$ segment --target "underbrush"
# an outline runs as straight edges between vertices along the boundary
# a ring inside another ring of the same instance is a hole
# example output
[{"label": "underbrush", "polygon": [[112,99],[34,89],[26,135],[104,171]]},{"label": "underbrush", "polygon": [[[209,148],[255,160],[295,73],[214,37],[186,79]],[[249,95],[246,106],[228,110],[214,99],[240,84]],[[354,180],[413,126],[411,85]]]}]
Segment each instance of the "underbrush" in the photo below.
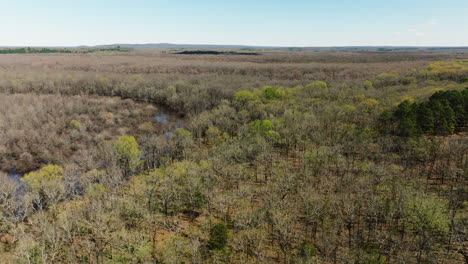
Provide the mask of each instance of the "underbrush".
[{"label": "underbrush", "polygon": [[[0,168],[5,171],[13,169],[20,173],[30,171],[48,163],[59,164],[65,164],[74,159],[77,154],[84,155],[89,152],[93,152],[95,148],[100,142],[113,139],[117,136],[128,134],[137,135],[142,133],[138,127],[147,122],[156,129],[158,125],[153,118],[158,112],[156,107],[114,97],[71,96],[26,94],[0,94],[0,109]],[[150,127],[146,129],[154,129]]]}]

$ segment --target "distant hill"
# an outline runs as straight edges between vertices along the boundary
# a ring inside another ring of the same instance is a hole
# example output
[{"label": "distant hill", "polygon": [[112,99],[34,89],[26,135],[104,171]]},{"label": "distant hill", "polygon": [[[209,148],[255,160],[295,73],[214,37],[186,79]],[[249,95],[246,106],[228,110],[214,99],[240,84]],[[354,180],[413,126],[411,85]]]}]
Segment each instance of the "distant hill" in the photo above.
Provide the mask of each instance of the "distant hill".
[{"label": "distant hill", "polygon": [[255,52],[244,52],[230,51],[226,51],[206,50],[185,50],[183,51],[174,53],[174,54],[191,55],[260,55],[259,53]]},{"label": "distant hill", "polygon": [[[183,44],[161,43],[133,44],[118,43],[113,44],[90,46],[83,45],[79,46],[29,46],[31,48],[77,49],[114,49],[118,48],[130,50],[132,49],[137,50],[185,50],[198,51],[209,50],[214,51],[239,50],[247,50],[251,51],[256,50],[267,50],[312,51],[325,51],[338,52],[342,51],[349,52],[389,52],[430,51],[447,51],[456,52],[460,51],[465,52],[468,50],[468,46],[462,47],[441,47],[409,46],[341,46],[319,47],[309,47],[265,46],[233,45],[194,44]],[[0,49],[15,48],[28,48],[28,46],[1,46],[0,44]]]},{"label": "distant hill", "polygon": [[123,48],[142,49],[185,49],[196,50],[194,49],[204,50],[208,49],[213,50],[222,50],[257,49],[287,49],[287,47],[262,46],[233,45],[223,45],[201,44],[182,44],[160,43],[151,43],[147,44],[119,44],[103,45],[93,46],[93,48],[103,48],[114,47],[119,46]]},{"label": "distant hill", "polygon": [[168,50],[172,49],[177,50],[281,50],[304,51],[368,51],[372,52],[407,51],[418,51],[416,50],[426,51],[461,50],[467,50],[468,47],[446,47],[402,46],[345,46],[323,47],[304,47],[270,46],[260,46],[238,45],[224,45],[202,44],[183,44],[161,43],[149,43],[147,44],[119,44],[101,45],[89,47],[85,46],[80,46],[80,48],[109,48],[118,47],[132,49],[155,49]]}]

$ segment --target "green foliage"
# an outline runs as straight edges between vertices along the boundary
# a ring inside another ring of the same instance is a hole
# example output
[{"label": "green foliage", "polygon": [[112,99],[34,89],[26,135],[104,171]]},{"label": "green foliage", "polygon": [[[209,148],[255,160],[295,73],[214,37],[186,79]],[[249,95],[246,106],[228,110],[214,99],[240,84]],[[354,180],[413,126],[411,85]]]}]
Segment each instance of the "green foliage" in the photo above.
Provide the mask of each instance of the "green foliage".
[{"label": "green foliage", "polygon": [[207,182],[203,181],[202,176],[205,171],[210,168],[210,164],[205,161],[198,163],[191,162],[185,161],[173,163],[169,166],[154,170],[139,176],[136,182],[137,191],[145,193],[149,198],[148,202],[150,210],[160,212],[166,215],[174,215],[184,210],[189,214],[194,213],[202,208],[207,199],[205,189],[210,186]]},{"label": "green foliage", "polygon": [[365,89],[369,89],[373,88],[373,83],[369,80],[367,80],[363,82],[364,87]]},{"label": "green foliage", "polygon": [[425,69],[419,71],[420,74],[426,75],[432,79],[437,80],[451,80],[463,83],[468,76],[468,63],[465,61],[443,61],[437,62],[431,64]]},{"label": "green foliage", "polygon": [[[434,94],[429,98],[429,101],[419,104],[406,100],[399,104],[397,108],[390,117],[387,111],[382,114],[380,119],[382,130],[387,132],[390,130],[397,135],[407,137],[412,137],[424,134],[429,135],[449,135],[466,128],[468,121],[467,108],[468,110],[468,88],[461,92],[457,91],[441,91]],[[394,126],[391,125],[393,122]]]},{"label": "green foliage", "polygon": [[438,135],[449,135],[454,133],[455,129],[455,114],[453,110],[446,101],[433,100],[429,102],[429,106],[432,112],[433,116],[434,124],[433,123],[434,129],[434,133]]},{"label": "green foliage", "polygon": [[257,134],[258,133],[265,133],[270,130],[273,129],[273,123],[269,120],[256,120],[250,123],[249,122],[249,126],[253,132],[253,133]]},{"label": "green foliage", "polygon": [[277,132],[272,130],[268,130],[265,134],[265,138],[272,142],[279,142],[280,138],[281,140],[281,135]]},{"label": "green foliage", "polygon": [[219,128],[215,126],[212,126],[208,128],[205,133],[208,138],[212,141],[213,141],[222,134]]},{"label": "green foliage", "polygon": [[30,188],[34,190],[34,189],[38,189],[42,188],[46,185],[53,182],[60,181],[63,179],[63,170],[60,166],[54,165],[48,165],[41,168],[40,170],[26,174],[21,180],[24,183]]},{"label": "green foliage", "polygon": [[378,79],[379,86],[389,86],[398,84],[399,80],[399,74],[396,72],[390,72],[388,73],[382,73],[377,76],[377,81]]},{"label": "green foliage", "polygon": [[406,214],[405,218],[409,231],[418,235],[443,235],[447,233],[449,229],[449,223],[446,205],[439,199],[429,196],[417,194],[414,197],[410,197],[405,205],[405,210]]},{"label": "green foliage", "polygon": [[24,263],[38,264],[41,263],[41,255],[39,247],[35,245],[28,249],[24,257]]},{"label": "green foliage", "polygon": [[229,235],[229,231],[225,223],[221,222],[214,225],[210,232],[210,235],[209,240],[207,245],[209,250],[225,250],[228,245]]},{"label": "green foliage", "polygon": [[233,106],[239,111],[247,111],[245,112],[248,116],[257,118],[261,116],[260,110],[261,101],[259,97],[260,96],[262,96],[261,91],[259,91],[259,96],[255,93],[245,90],[237,92],[236,92],[233,97]]},{"label": "green foliage", "polygon": [[135,171],[143,164],[141,159],[142,153],[140,149],[139,150],[139,145],[134,136],[120,136],[116,142],[114,143],[114,147],[120,164],[126,173],[130,173]]},{"label": "green foliage", "polygon": [[127,52],[129,51],[125,49],[121,49],[120,47],[111,48],[89,49],[67,49],[39,48],[32,48],[28,47],[26,48],[16,48],[0,49],[0,54],[33,54],[40,53],[38,54],[60,53],[68,54],[73,53],[82,53],[105,52],[110,52],[114,51],[123,52]]},{"label": "green foliage", "polygon": [[305,241],[300,245],[298,256],[302,264],[303,263],[311,263],[311,262],[317,254],[317,251],[313,244],[307,241]]},{"label": "green foliage", "polygon": [[329,94],[329,88],[327,83],[322,81],[316,81],[314,82],[309,84],[305,87],[305,91],[309,94],[308,95],[315,97],[327,97]]},{"label": "green foliage", "polygon": [[279,94],[277,90],[274,88],[270,87],[266,86],[268,87],[265,87],[263,93],[264,91],[264,94],[265,98],[270,99],[268,100],[279,98]]},{"label": "green foliage", "polygon": [[433,134],[434,130],[434,116],[432,110],[427,104],[423,103],[418,106],[417,111],[417,123],[418,123],[420,128],[421,128],[422,133],[427,134]]},{"label": "green foliage", "polygon": [[[116,264],[137,263],[148,263],[152,259],[151,252],[152,249],[150,241],[144,241],[126,242],[119,246],[121,247],[114,248],[113,256],[111,260],[107,261],[106,260],[106,264]],[[87,261],[83,263],[88,263]]]},{"label": "green foliage", "polygon": [[269,142],[276,143],[281,139],[281,137],[280,133],[274,130],[274,125],[272,121],[268,120],[256,120],[248,124],[249,129],[248,132],[248,136],[253,137],[259,136],[264,138],[268,140]]},{"label": "green foliage", "polygon": [[387,263],[384,257],[385,256],[383,256],[376,251],[378,250],[372,250],[374,251],[366,252],[365,254],[363,263],[368,264],[385,264]]},{"label": "green foliage", "polygon": [[396,110],[393,115],[396,120],[397,120],[398,124],[398,130],[397,135],[405,137],[411,137],[419,135],[418,130],[417,120],[417,116],[415,112],[415,105],[410,103],[410,102],[406,100],[400,104]]},{"label": "green foliage", "polygon": [[192,136],[191,132],[187,130],[182,128],[177,128],[174,136],[176,137],[175,139],[180,142],[181,142],[181,145],[188,145],[192,143]]},{"label": "green foliage", "polygon": [[367,111],[371,111],[375,109],[380,103],[378,100],[371,98],[367,98],[361,102],[359,106],[364,110]]},{"label": "green foliage", "polygon": [[187,149],[189,149],[193,144],[193,136],[191,132],[187,130],[182,128],[178,128],[175,132],[173,138],[172,136],[173,145],[174,143],[176,149],[174,151],[176,157],[184,157],[187,153]]},{"label": "green foliage", "polygon": [[206,135],[210,143],[215,144],[219,144],[229,139],[229,135],[227,133],[223,133],[219,128],[215,126],[210,126],[205,132]]},{"label": "green foliage", "polygon": [[259,103],[259,98],[253,93],[249,91],[245,90],[237,92],[236,92],[233,97],[234,101],[235,104],[241,107],[243,106],[247,106],[252,104]]},{"label": "green foliage", "polygon": [[379,127],[378,128],[380,133],[383,134],[389,134],[394,131],[393,126],[394,121],[393,120],[392,112],[388,111],[385,111],[381,113],[378,120]]},{"label": "green foliage", "polygon": [[52,205],[57,203],[63,198],[65,191],[65,187],[63,181],[63,169],[56,165],[48,165],[43,167],[37,171],[31,172],[25,175],[21,180],[26,186],[26,190],[37,198],[33,201],[34,207],[45,209]]},{"label": "green foliage", "polygon": [[97,183],[92,183],[86,188],[85,192],[88,197],[94,198],[99,197],[105,194],[106,190],[105,186],[101,184]]},{"label": "green foliage", "polygon": [[71,120],[70,122],[70,126],[75,129],[79,130],[81,127],[81,123],[80,125],[79,121],[75,120]]},{"label": "green foliage", "polygon": [[420,262],[422,258],[422,253],[425,252],[427,257],[429,256],[434,246],[434,242],[441,241],[445,238],[449,231],[450,224],[447,207],[444,201],[430,195],[423,195],[423,194],[410,191],[404,206],[404,216],[405,226],[409,232],[413,234],[415,238],[417,238],[419,252],[418,257],[418,262]]},{"label": "green foliage", "polygon": [[445,104],[446,109],[444,110],[450,112],[448,105],[454,113],[455,122],[455,126],[460,128],[468,125],[468,87],[461,91],[441,91],[437,92],[430,97],[429,101],[439,101]]},{"label": "green foliage", "polygon": [[0,54],[17,54],[36,53],[73,53],[73,51],[68,49],[60,49],[40,48],[31,48],[27,47],[29,48],[25,48],[5,49],[0,49]]},{"label": "green foliage", "polygon": [[402,84],[404,85],[408,85],[412,84],[416,82],[416,79],[413,77],[404,77],[401,81]]}]

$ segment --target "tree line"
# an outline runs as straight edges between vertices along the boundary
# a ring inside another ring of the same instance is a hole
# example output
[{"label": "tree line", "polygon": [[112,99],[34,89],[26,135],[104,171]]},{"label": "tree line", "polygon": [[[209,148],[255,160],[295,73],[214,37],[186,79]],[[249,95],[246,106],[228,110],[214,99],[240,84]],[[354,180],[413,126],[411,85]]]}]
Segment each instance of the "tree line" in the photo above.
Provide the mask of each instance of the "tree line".
[{"label": "tree line", "polygon": [[125,49],[121,49],[120,47],[111,48],[89,49],[70,49],[62,48],[58,49],[50,48],[35,48],[27,47],[25,48],[8,48],[0,49],[0,54],[37,54],[60,53],[66,54],[77,53],[82,53],[105,52],[109,52],[114,51],[121,52],[125,52],[129,51]]},{"label": "tree line", "polygon": [[390,133],[401,136],[410,137],[425,135],[450,135],[459,132],[465,131],[468,123],[468,87],[461,91],[440,91],[435,93],[429,98],[428,102],[416,103],[412,103],[406,100],[399,104],[396,110],[383,112],[380,118],[381,122],[381,131],[384,133]]}]

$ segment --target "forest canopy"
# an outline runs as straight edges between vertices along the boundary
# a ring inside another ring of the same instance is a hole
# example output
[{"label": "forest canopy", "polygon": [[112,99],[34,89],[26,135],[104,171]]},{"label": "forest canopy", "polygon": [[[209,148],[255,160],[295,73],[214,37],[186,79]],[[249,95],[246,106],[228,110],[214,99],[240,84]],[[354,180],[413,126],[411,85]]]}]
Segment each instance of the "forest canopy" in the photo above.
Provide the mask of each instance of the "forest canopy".
[{"label": "forest canopy", "polygon": [[335,51],[264,51],[256,56],[196,54],[177,55],[170,51],[143,50],[125,53],[115,52],[1,55],[0,66],[0,248],[0,263],[114,263],[303,263],[467,263],[467,239],[467,105],[468,57],[459,51],[416,51],[408,50],[373,52],[347,49]]}]

